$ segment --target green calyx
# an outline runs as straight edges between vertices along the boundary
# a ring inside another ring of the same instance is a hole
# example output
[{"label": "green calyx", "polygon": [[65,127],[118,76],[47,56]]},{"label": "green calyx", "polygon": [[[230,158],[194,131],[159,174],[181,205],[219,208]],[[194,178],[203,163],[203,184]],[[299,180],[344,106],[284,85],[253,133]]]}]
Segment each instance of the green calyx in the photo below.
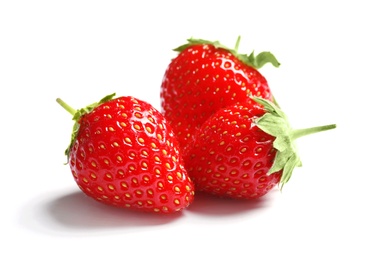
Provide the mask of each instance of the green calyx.
[{"label": "green calyx", "polygon": [[280,178],[280,184],[282,190],[283,185],[288,182],[295,167],[301,167],[302,164],[295,145],[295,140],[300,137],[336,128],[335,124],[314,127],[302,129],[292,129],[285,114],[280,108],[270,101],[257,97],[251,97],[254,101],[262,105],[267,112],[255,121],[256,125],[262,130],[268,134],[275,137],[275,141],[273,142],[273,146],[277,151],[274,162],[268,173],[271,174],[283,170],[281,180]]},{"label": "green calyx", "polygon": [[233,54],[241,61],[245,64],[254,68],[259,69],[267,63],[271,63],[274,67],[278,67],[281,65],[276,58],[272,53],[268,52],[262,52],[257,55],[254,54],[254,50],[250,55],[244,54],[239,54],[238,49],[240,42],[241,37],[239,36],[237,39],[234,50],[223,45],[217,41],[208,41],[208,40],[189,38],[187,43],[178,47],[173,50],[179,52],[180,52],[193,45],[197,45],[206,44],[213,45],[214,47],[223,49],[227,50]]},{"label": "green calyx", "polygon": [[75,141],[80,125],[79,121],[82,116],[89,113],[98,106],[112,99],[116,94],[115,93],[108,95],[103,98],[98,102],[93,103],[84,108],[83,108],[76,110],[59,98],[56,99],[57,103],[58,103],[67,111],[74,117],[72,118],[75,122],[74,124],[70,143],[68,147],[65,151],[65,155],[69,158],[70,151],[72,146]]}]

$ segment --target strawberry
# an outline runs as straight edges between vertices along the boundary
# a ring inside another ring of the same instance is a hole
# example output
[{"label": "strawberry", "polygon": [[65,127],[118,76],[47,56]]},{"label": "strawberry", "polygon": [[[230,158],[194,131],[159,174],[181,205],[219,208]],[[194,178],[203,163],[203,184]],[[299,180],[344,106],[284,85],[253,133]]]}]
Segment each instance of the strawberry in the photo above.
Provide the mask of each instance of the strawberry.
[{"label": "strawberry", "polygon": [[79,110],[75,110],[60,99],[56,100],[74,116],[75,124],[73,130],[71,143],[66,152],[73,177],[81,190],[90,197],[100,202],[115,206],[150,212],[170,213],[181,210],[189,205],[194,200],[194,186],[187,174],[180,157],[178,144],[173,133],[163,115],[148,103],[132,97],[126,96],[113,99],[114,94],[104,98],[99,102]]},{"label": "strawberry", "polygon": [[261,197],[271,190],[275,185],[280,184],[281,188],[290,179],[293,169],[297,166],[301,166],[301,162],[296,150],[295,141],[298,137],[335,128],[336,124],[297,130],[291,128],[285,115],[275,104],[262,98],[252,97],[255,102],[236,104],[220,110],[208,119],[197,132],[195,141],[186,158],[186,167],[191,178],[195,184],[196,190],[203,191],[216,195],[224,197],[248,199],[253,199]]},{"label": "strawberry", "polygon": [[169,64],[164,75],[161,86],[161,104],[162,112],[173,128],[180,144],[181,149],[187,146],[196,129],[200,127],[203,122],[214,113],[221,108],[240,102],[251,102],[250,95],[255,95],[273,101],[273,97],[266,80],[258,70],[260,68],[268,62],[272,63],[276,68],[280,65],[274,56],[269,52],[263,52],[255,56],[253,51],[250,55],[238,54],[237,50],[240,40],[238,36],[235,49],[230,49],[217,42],[195,39],[189,39],[187,44],[181,46],[175,49],[179,54]]}]

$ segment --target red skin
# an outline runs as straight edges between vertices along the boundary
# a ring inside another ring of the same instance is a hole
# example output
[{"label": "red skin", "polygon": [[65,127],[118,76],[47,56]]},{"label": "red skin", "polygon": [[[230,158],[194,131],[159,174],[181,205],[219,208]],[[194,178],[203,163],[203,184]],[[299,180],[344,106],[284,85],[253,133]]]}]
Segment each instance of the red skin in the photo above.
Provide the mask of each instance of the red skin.
[{"label": "red skin", "polygon": [[224,49],[218,48],[209,44],[197,44],[187,48],[178,55],[169,65],[165,73],[161,87],[161,101],[162,111],[174,130],[180,144],[181,149],[187,149],[188,144],[196,129],[200,127],[204,121],[218,110],[238,102],[247,103],[252,103],[249,94],[255,95],[273,101],[272,95],[265,78],[256,69],[245,64],[239,60],[230,52]]},{"label": "red skin", "polygon": [[90,113],[83,115],[80,119],[80,128],[69,155],[69,163],[76,182],[83,192],[98,201],[119,207],[127,207],[144,211],[167,213],[178,211],[186,207],[194,200],[194,186],[187,174],[179,154],[179,149],[174,135],[161,113],[156,110],[149,104],[131,97],[121,97],[99,105]]},{"label": "red skin", "polygon": [[264,109],[257,104],[253,105],[246,104],[241,106],[237,104],[225,109],[220,110],[202,125],[201,129],[197,133],[195,142],[189,153],[186,157],[186,167],[191,178],[194,181],[196,190],[202,191],[219,196],[241,199],[255,199],[264,195],[272,189],[280,180],[282,171],[268,175],[267,174],[274,161],[276,151],[273,147],[274,138],[257,127],[253,121],[265,113]]}]

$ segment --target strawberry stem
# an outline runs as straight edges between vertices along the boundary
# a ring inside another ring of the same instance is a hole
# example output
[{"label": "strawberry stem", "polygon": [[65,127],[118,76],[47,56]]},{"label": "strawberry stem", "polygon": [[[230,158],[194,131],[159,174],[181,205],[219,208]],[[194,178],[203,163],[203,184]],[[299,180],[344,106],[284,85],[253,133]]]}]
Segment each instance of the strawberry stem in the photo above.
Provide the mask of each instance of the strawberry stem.
[{"label": "strawberry stem", "polygon": [[329,125],[320,126],[301,129],[296,129],[292,131],[292,139],[294,140],[301,137],[311,134],[317,133],[320,132],[325,131],[336,128],[336,124],[331,124]]},{"label": "strawberry stem", "polygon": [[334,124],[294,130],[292,129],[284,112],[275,104],[262,98],[256,97],[251,97],[254,101],[262,105],[267,112],[262,116],[256,120],[257,126],[266,133],[275,137],[273,144],[273,147],[277,150],[274,162],[268,172],[270,174],[277,172],[282,171],[280,182],[281,189],[289,180],[295,167],[300,167],[302,164],[296,148],[295,141],[297,138],[311,134],[320,132],[336,128],[336,124]]},{"label": "strawberry stem", "polygon": [[58,104],[59,104],[67,111],[72,115],[74,116],[76,114],[77,110],[73,108],[63,101],[62,99],[58,98],[56,100]]},{"label": "strawberry stem", "polygon": [[238,53],[239,43],[240,45],[241,36],[237,36],[239,37],[237,38],[234,50],[235,53]]}]

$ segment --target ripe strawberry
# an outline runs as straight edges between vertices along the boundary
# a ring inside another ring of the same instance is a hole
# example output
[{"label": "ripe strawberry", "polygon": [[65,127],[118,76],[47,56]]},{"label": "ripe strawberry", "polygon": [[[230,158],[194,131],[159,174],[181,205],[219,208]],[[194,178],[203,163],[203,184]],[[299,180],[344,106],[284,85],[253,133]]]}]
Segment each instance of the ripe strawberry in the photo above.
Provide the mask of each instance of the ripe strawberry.
[{"label": "ripe strawberry", "polygon": [[188,206],[194,200],[194,186],[187,174],[179,154],[179,148],[174,135],[162,114],[149,104],[133,97],[120,97],[113,100],[114,94],[106,97],[99,102],[82,109],[76,111],[61,100],[57,99],[60,104],[73,115],[76,122],[74,126],[71,143],[66,153],[73,176],[80,189],[90,197],[106,204],[145,211],[168,213],[178,211]]},{"label": "ripe strawberry", "polygon": [[196,128],[199,128],[204,121],[219,109],[240,102],[251,102],[250,95],[255,95],[273,101],[273,97],[269,88],[266,80],[261,74],[258,69],[268,62],[272,63],[276,68],[280,65],[274,56],[268,52],[263,52],[255,56],[253,52],[250,55],[238,54],[237,50],[239,45],[240,37],[238,37],[235,49],[230,49],[222,45],[218,42],[213,42],[195,39],[189,39],[188,43],[177,48],[175,50],[179,52],[178,56],[171,61],[164,75],[161,87],[161,102],[162,112],[170,123],[179,141],[181,149],[187,146]]},{"label": "ripe strawberry", "polygon": [[298,137],[335,128],[337,125],[330,125],[298,130],[291,129],[284,113],[275,105],[271,102],[261,98],[256,97],[252,99],[257,103],[236,104],[220,110],[208,119],[199,130],[194,143],[186,159],[186,167],[191,178],[194,182],[196,189],[220,196],[235,198],[252,199],[263,196],[280,182],[281,187],[290,179],[293,169],[297,166],[301,166],[301,162],[296,150],[294,142]]}]

